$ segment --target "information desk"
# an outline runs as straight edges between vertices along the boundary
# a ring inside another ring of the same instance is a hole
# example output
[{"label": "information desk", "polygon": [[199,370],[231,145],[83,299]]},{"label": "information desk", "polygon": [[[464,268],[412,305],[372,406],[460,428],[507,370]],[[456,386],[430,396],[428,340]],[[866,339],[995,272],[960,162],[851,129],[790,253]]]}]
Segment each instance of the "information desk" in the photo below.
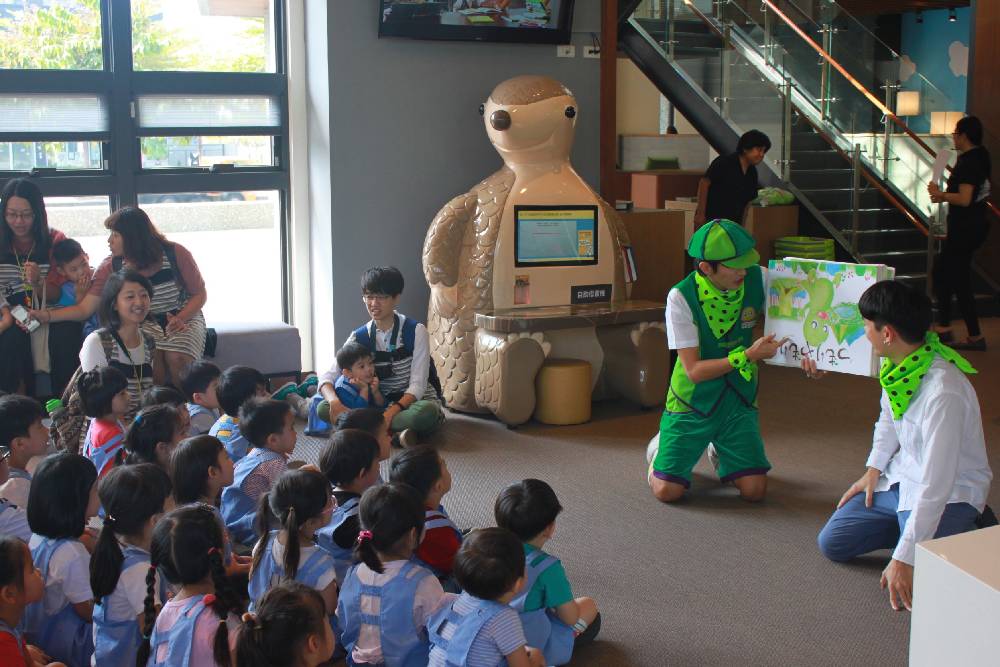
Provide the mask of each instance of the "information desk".
[{"label": "information desk", "polygon": [[669,358],[664,322],[664,304],[652,301],[622,301],[624,302],[494,310],[476,313],[476,381],[475,392],[477,403],[511,426],[526,422],[536,409],[535,378],[546,357],[587,360],[592,366],[592,397],[597,399],[621,396],[644,407],[658,406],[664,401],[668,382]]}]

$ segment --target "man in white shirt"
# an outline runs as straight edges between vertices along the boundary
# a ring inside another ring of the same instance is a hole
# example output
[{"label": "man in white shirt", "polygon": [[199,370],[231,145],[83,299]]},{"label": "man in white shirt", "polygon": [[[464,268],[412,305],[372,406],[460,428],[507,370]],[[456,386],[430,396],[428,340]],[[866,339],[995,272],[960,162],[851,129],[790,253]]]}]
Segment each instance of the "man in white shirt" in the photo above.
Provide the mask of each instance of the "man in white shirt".
[{"label": "man in white shirt", "polygon": [[883,360],[879,379],[882,386],[881,413],[875,427],[873,444],[864,475],[848,488],[817,540],[822,554],[839,563],[874,550],[893,549],[892,557],[881,578],[882,588],[887,588],[892,609],[911,608],[915,545],[919,542],[975,529],[983,512],[992,476],[986,453],[980,410],[976,393],[964,374],[977,372],[958,353],[940,343],[936,333],[930,332],[931,303],[924,294],[892,280],[870,286],[858,301],[868,339]]}]

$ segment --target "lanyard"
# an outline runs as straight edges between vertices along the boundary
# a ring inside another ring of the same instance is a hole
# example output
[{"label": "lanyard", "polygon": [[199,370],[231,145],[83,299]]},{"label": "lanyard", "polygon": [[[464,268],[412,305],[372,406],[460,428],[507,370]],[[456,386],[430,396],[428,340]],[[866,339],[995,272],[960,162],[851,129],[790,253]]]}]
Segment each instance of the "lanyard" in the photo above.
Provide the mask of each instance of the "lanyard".
[{"label": "lanyard", "polygon": [[[137,391],[141,397],[143,374],[142,376],[143,364],[136,365],[129,352],[127,347],[116,330],[111,330],[112,335],[129,362],[133,369],[133,376],[137,382]],[[141,329],[139,332],[141,346],[143,343],[143,339]]]},{"label": "lanyard", "polygon": [[[400,324],[399,315],[394,313],[394,323],[389,342],[387,346],[388,350],[387,351],[391,353],[395,352],[397,346],[397,342]],[[370,348],[374,354],[377,348],[376,335],[377,332],[375,320],[373,320],[370,326],[369,336],[370,340]]]},{"label": "lanyard", "polygon": [[24,265],[29,261],[37,244],[33,242],[32,247],[25,256],[23,264],[17,251],[12,245],[11,249],[15,257],[15,261],[18,267],[20,275],[22,276],[22,286],[25,292],[25,306],[32,307],[32,295],[34,288],[27,280],[25,273]]}]

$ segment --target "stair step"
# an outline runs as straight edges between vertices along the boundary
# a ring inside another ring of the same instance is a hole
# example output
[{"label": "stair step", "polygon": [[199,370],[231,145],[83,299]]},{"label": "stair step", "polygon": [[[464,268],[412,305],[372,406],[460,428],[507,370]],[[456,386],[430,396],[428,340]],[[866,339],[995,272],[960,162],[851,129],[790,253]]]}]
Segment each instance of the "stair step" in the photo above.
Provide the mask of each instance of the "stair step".
[{"label": "stair step", "polygon": [[[793,161],[791,165],[790,181],[800,189],[850,188],[853,181],[852,169],[813,169],[801,168],[797,162]],[[793,160],[796,160],[793,153]]]},{"label": "stair step", "polygon": [[[919,256],[926,256],[927,252],[926,249],[912,249],[910,250],[898,250],[884,251],[872,253],[863,253],[862,256],[866,259],[872,259],[901,258]],[[885,260],[879,263],[887,263]]]},{"label": "stair step", "polygon": [[799,169],[842,169],[847,168],[848,164],[841,155],[832,149],[822,150],[801,150],[794,147],[793,144],[792,155],[793,165]]},{"label": "stair step", "polygon": [[792,132],[791,144],[793,151],[798,149],[807,150],[822,150],[831,148],[829,144],[822,136],[810,130],[810,131]]},{"label": "stair step", "polygon": [[[853,191],[849,188],[800,188],[801,193],[820,210],[838,210],[851,207],[853,203]],[[866,208],[876,207],[883,203],[881,193],[873,188],[859,191],[859,203],[861,207]],[[792,182],[796,182],[794,172]]]}]

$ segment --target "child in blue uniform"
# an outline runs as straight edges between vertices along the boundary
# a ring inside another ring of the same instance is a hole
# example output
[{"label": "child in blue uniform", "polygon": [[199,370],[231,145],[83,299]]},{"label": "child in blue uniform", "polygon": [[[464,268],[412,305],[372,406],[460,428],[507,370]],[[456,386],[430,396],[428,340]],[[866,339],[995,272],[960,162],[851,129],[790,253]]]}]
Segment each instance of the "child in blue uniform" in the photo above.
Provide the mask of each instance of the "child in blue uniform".
[{"label": "child in blue uniform", "polygon": [[155,586],[149,585],[144,603],[144,627],[154,627],[151,636],[145,636],[138,652],[137,663],[158,666],[190,665],[194,667],[231,664],[231,652],[240,623],[238,614],[244,611],[239,597],[231,587],[225,573],[222,557],[223,543],[222,525],[210,507],[199,503],[178,508],[160,519],[153,531],[150,554],[152,562],[158,564],[160,573],[178,590],[157,615],[155,603]]},{"label": "child in blue uniform", "polygon": [[337,505],[328,524],[316,531],[315,537],[317,545],[333,557],[338,582],[343,583],[348,570],[353,563],[353,551],[360,530],[359,507],[362,494],[377,483],[379,478],[379,445],[375,438],[363,431],[355,429],[342,429],[335,432],[320,455],[319,464],[320,470],[332,486]]},{"label": "child in blue uniform", "polygon": [[219,438],[235,464],[248,453],[250,444],[241,433],[239,414],[240,409],[245,402],[254,397],[268,397],[267,380],[258,370],[244,366],[233,366],[223,371],[219,379],[216,393],[220,408],[223,413],[211,428],[209,434]]},{"label": "child in blue uniform", "polygon": [[[261,503],[256,522],[260,537],[255,549],[249,584],[250,610],[253,612],[268,589],[286,579],[296,580],[317,590],[322,596],[328,616],[333,617],[336,611],[338,589],[333,558],[315,545],[313,538],[315,531],[329,522],[334,506],[329,484],[321,474],[313,470],[288,470],[280,476],[272,489]],[[275,523],[280,527],[276,531],[270,528]]]},{"label": "child in blue uniform", "polygon": [[190,419],[190,436],[207,435],[219,417],[219,405],[217,392],[221,371],[215,364],[202,360],[194,362],[187,370],[181,379],[181,389],[187,400],[186,406]]},{"label": "child in blue uniform", "polygon": [[253,546],[257,539],[254,524],[259,498],[266,494],[280,474],[287,469],[287,460],[295,447],[297,436],[294,427],[294,415],[288,403],[266,398],[252,398],[241,407],[240,416],[243,434],[252,445],[250,452],[236,463],[233,484],[223,489],[220,509],[227,529],[232,539],[247,546]]},{"label": "child in blue uniform", "polygon": [[30,552],[24,542],[13,536],[0,534],[0,665],[12,667],[36,667],[37,663],[30,657],[29,650],[19,627],[26,605],[41,600],[44,593],[44,583],[40,573],[34,566]]},{"label": "child in blue uniform", "polygon": [[91,559],[91,586],[96,604],[94,608],[94,665],[133,664],[143,635],[152,628],[140,627],[138,617],[143,613],[150,565],[150,544],[155,523],[162,514],[171,490],[170,479],[164,471],[154,464],[144,463],[131,466],[119,466],[110,471],[98,484],[98,495],[105,512],[103,526]]},{"label": "child in blue uniform", "polygon": [[81,453],[94,464],[101,479],[119,462],[119,454],[124,445],[125,426],[123,421],[130,410],[130,397],[127,378],[116,368],[105,366],[81,374],[77,382],[77,386],[84,415],[91,418]]},{"label": "child in blue uniform", "polygon": [[180,412],[171,405],[163,404],[142,408],[126,431],[124,441],[124,462],[128,464],[151,463],[158,465],[165,471],[169,470],[170,459],[176,446],[186,435],[186,424]]},{"label": "child in blue uniform", "polygon": [[554,535],[556,517],[563,510],[554,491],[546,482],[536,479],[527,479],[509,486],[500,493],[495,504],[495,517],[498,526],[511,531],[522,541],[526,562],[526,584],[510,605],[520,613],[529,644],[543,650],[546,665],[562,665],[570,661],[575,642],[591,640],[598,633],[601,623],[596,604],[590,597],[574,598],[567,576],[559,560],[543,551],[542,547]]},{"label": "child in blue uniform", "polygon": [[88,665],[94,650],[92,637],[93,597],[89,577],[90,554],[78,538],[83,534],[88,519],[96,515],[99,507],[96,482],[97,474],[94,465],[83,456],[62,452],[49,456],[40,463],[35,473],[29,501],[28,520],[34,534],[29,544],[34,562],[45,580],[44,599],[29,606],[24,617],[24,629],[29,642],[36,645],[53,659],[72,665]]},{"label": "child in blue uniform", "polygon": [[[394,438],[390,435],[388,427],[379,408],[359,408],[344,413],[338,418],[337,427],[341,429],[358,429],[366,432],[373,436],[378,441],[379,449],[379,462],[385,461],[390,458]],[[412,434],[412,438],[403,443],[403,434],[399,434],[400,443],[405,447],[416,446],[416,434],[410,430],[403,433]]]},{"label": "child in blue uniform", "polygon": [[483,667],[545,665],[540,650],[529,648],[518,613],[508,605],[524,584],[525,560],[521,544],[516,536],[503,528],[488,528],[473,532],[464,543],[456,559],[455,574],[464,591],[457,599],[437,612],[427,623],[431,646],[428,665],[435,667]]},{"label": "child in blue uniform", "polygon": [[[16,537],[27,544],[31,538],[31,530],[28,524],[26,511],[20,507],[0,497],[0,535],[10,535]],[[8,480],[9,472],[7,459],[0,457],[0,485]]]},{"label": "child in blue uniform", "polygon": [[327,616],[323,599],[314,589],[295,581],[286,581],[269,589],[260,601],[257,610],[244,615],[236,646],[236,664],[242,667],[316,667],[329,661],[335,648],[335,640]]},{"label": "child in blue uniform", "polygon": [[348,341],[336,354],[337,365],[340,369],[340,375],[334,384],[336,394],[342,405],[348,409],[385,406],[385,400],[379,389],[379,379],[375,373],[372,350],[355,341]]},{"label": "child in blue uniform", "polygon": [[425,627],[426,620],[449,599],[432,573],[411,559],[424,523],[420,497],[406,485],[390,483],[369,488],[363,495],[360,506],[361,527],[356,553],[361,562],[349,572],[340,593],[337,614],[342,633],[342,642],[347,652],[349,664],[394,667],[426,667],[429,648]]},{"label": "child in blue uniform", "polygon": [[40,405],[36,400],[20,395],[0,396],[0,446],[10,449],[10,456],[5,460],[9,470],[7,480],[0,482],[0,497],[23,509],[27,508],[32,476],[27,470],[28,463],[33,457],[42,455],[46,452],[48,443],[48,430],[43,423],[44,414]]}]

